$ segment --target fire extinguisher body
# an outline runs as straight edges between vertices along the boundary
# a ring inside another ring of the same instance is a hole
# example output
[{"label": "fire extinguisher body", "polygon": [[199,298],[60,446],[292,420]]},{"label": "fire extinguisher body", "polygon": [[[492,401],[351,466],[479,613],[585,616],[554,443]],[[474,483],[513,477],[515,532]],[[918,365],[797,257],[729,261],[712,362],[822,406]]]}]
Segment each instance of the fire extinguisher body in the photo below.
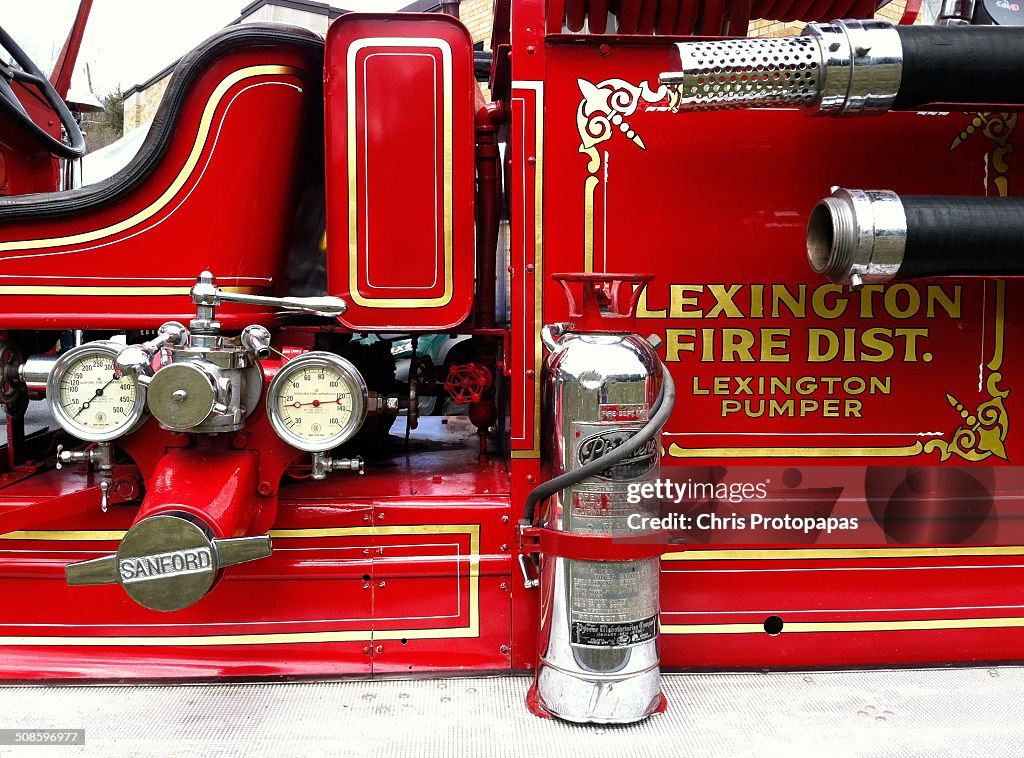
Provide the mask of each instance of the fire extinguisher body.
[{"label": "fire extinguisher body", "polygon": [[[596,562],[542,554],[540,563],[541,615],[539,662],[531,702],[537,710],[574,722],[633,723],[658,710],[662,704],[659,667],[659,559]],[[662,384],[662,364],[649,343],[629,332],[566,332],[557,341],[549,340],[543,383],[547,443],[553,477],[583,466],[626,442],[645,426]],[[551,496],[541,512],[541,527],[575,534],[629,536],[651,531],[644,518],[659,516],[659,501],[641,497],[633,486],[659,477],[660,434],[654,434],[640,449],[626,459]]]}]

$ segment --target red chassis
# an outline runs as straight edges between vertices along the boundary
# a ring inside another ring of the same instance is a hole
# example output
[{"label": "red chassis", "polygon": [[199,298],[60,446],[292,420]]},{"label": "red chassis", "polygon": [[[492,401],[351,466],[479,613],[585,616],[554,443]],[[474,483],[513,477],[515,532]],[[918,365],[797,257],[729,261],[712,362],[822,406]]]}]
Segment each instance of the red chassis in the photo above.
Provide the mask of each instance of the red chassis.
[{"label": "red chassis", "polygon": [[[516,526],[528,491],[546,477],[539,328],[567,318],[563,294],[545,278],[553,271],[651,271],[657,275],[640,305],[642,333],[657,333],[681,396],[664,436],[663,474],[679,484],[713,484],[715,495],[683,498],[679,547],[662,559],[662,663],[667,669],[871,665],[1017,660],[1024,656],[1024,535],[1019,534],[1022,444],[1008,431],[1016,406],[1017,281],[926,280],[848,292],[807,269],[803,236],[809,210],[833,185],[877,187],[918,194],[1014,194],[1023,180],[1012,156],[1016,113],[906,113],[859,120],[812,120],[795,111],[674,114],[658,81],[680,36],[563,34],[563,12],[582,13],[582,4],[517,0],[508,30],[508,3],[498,3],[491,109],[474,106],[468,40],[459,26],[436,17],[345,16],[332,29],[326,46],[295,31],[238,27],[191,54],[138,163],[102,188],[0,204],[0,323],[23,352],[53,345],[60,330],[141,331],[194,317],[188,287],[205,268],[230,292],[287,296],[313,279],[358,304],[340,324],[316,321],[298,327],[262,306],[223,304],[217,314],[227,333],[255,323],[272,328],[276,348],[348,350],[351,331],[468,332],[494,368],[501,417],[480,458],[472,424],[423,420],[406,449],[398,439],[369,462],[366,475],[308,479],[308,457],[280,441],[260,404],[240,432],[210,438],[163,429],[154,418],[120,441],[112,506],[99,511],[96,473],[52,467],[56,437],[38,436],[11,452],[0,495],[0,541],[0,675],[6,678],[184,679],[532,669],[536,664],[537,590],[523,587]],[[270,533],[272,556],[228,569],[210,594],[187,609],[164,613],[135,605],[118,586],[67,587],[64,566],[112,552],[143,509],[154,478],[183,449],[194,457],[180,497],[205,514],[231,481],[253,488],[242,527],[224,537]],[[481,258],[496,252],[481,240],[481,196],[468,167],[485,128],[498,120],[507,143],[511,246],[498,286],[512,313],[503,334],[481,314]],[[424,102],[396,115],[386,65],[375,75],[365,58],[401,54],[427,62],[404,83]],[[755,513],[858,520],[858,530],[747,528]],[[730,486],[764,485],[761,503],[730,502]],[[400,154],[401,144],[427,133],[441,135]],[[385,396],[393,388],[383,378],[371,389]],[[819,19],[842,13],[815,5]],[[361,174],[376,159],[384,173]]]}]

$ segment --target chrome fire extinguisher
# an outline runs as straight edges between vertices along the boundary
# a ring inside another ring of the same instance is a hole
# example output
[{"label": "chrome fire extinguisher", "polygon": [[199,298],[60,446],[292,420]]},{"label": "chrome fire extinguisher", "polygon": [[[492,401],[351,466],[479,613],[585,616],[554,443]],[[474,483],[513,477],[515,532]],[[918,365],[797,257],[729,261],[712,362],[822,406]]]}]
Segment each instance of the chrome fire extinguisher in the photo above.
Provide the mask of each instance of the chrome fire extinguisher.
[{"label": "chrome fire extinguisher", "polygon": [[[659,501],[638,497],[634,484],[658,478],[660,471],[660,431],[671,412],[675,394],[670,375],[647,340],[635,334],[635,306],[651,275],[562,274],[551,277],[562,284],[569,299],[571,324],[545,325],[541,337],[549,352],[544,365],[544,405],[552,478],[531,492],[527,500],[525,523],[560,537],[562,543],[581,536],[605,539],[610,551],[616,537],[636,536],[645,516],[659,516]],[[528,701],[534,712],[576,722],[627,723],[638,721],[663,708],[659,666],[659,557],[609,559],[609,554],[574,557],[572,548],[548,555],[540,548],[541,621],[538,668]],[[573,289],[581,283],[583,295],[578,307]]]}]

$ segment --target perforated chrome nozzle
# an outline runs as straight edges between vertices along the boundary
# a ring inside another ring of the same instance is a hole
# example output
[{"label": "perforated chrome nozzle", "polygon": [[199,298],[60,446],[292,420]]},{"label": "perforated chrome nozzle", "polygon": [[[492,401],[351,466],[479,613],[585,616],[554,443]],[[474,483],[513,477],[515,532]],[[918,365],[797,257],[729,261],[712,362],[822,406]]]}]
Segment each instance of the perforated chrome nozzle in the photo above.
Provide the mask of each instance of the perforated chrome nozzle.
[{"label": "perforated chrome nozzle", "polygon": [[715,110],[750,108],[797,107],[822,115],[861,115],[882,113],[891,108],[897,94],[902,74],[902,45],[896,29],[886,21],[835,21],[828,24],[809,24],[801,36],[773,38],[745,38],[682,43],[677,43],[678,70],[660,74],[660,81],[671,89],[671,105],[675,111]]}]

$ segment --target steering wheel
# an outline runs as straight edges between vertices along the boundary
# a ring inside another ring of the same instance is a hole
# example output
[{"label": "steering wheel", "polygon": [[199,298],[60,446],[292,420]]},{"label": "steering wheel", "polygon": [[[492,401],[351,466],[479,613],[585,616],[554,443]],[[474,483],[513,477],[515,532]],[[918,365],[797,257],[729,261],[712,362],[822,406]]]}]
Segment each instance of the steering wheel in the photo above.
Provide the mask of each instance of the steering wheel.
[{"label": "steering wheel", "polygon": [[[0,47],[8,52],[20,68],[0,64],[0,108],[6,109],[18,124],[53,154],[68,159],[81,158],[85,153],[85,141],[83,133],[66,104],[48,80],[22,49],[14,41],[4,29],[0,26]],[[33,120],[9,83],[15,79],[27,82],[36,87],[56,114],[70,141],[68,144],[52,136]]]}]

